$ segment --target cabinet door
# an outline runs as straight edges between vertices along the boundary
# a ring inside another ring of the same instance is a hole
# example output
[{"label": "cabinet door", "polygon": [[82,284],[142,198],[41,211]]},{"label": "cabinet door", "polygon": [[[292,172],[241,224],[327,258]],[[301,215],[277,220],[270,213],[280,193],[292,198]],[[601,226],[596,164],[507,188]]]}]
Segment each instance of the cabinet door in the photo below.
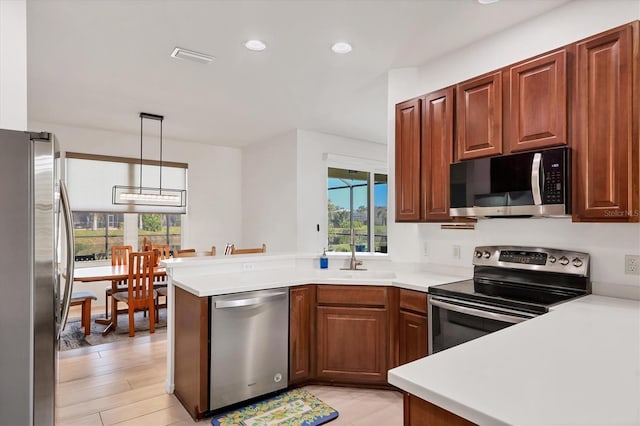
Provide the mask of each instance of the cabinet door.
[{"label": "cabinet door", "polygon": [[449,182],[449,167],[453,159],[453,144],[454,88],[452,87],[426,95],[423,107],[423,127],[422,131],[423,143],[422,155],[423,199],[424,218],[429,221],[441,221],[450,219],[449,212],[450,201],[449,196],[450,191]]},{"label": "cabinet door", "polygon": [[396,221],[421,221],[421,206],[420,202],[421,186],[421,100],[417,98],[396,105],[395,165],[396,193]]},{"label": "cabinet door", "polygon": [[566,49],[557,51],[510,68],[510,119],[509,123],[510,131],[510,151],[515,152],[567,144],[567,94]]},{"label": "cabinet door", "polygon": [[634,76],[638,62],[638,22],[590,38],[577,44],[576,73],[577,88],[576,93],[574,127],[575,146],[574,155],[574,221],[607,221],[638,222],[638,167],[639,159],[637,122],[638,116],[637,105],[632,104],[639,98],[634,93]]},{"label": "cabinet door", "polygon": [[386,309],[371,308],[335,307],[317,306],[317,379],[346,382],[387,383],[387,327],[386,323],[387,313]]},{"label": "cabinet door", "polygon": [[290,294],[290,328],[289,351],[289,384],[308,379],[311,375],[310,345],[313,286],[291,287]]},{"label": "cabinet door", "polygon": [[423,315],[419,315],[405,311],[400,311],[399,328],[399,359],[400,365],[410,362],[423,357],[427,356],[427,317]]},{"label": "cabinet door", "polygon": [[456,107],[457,133],[457,148],[456,159],[461,160],[502,154],[502,126],[503,122],[502,71],[475,78],[457,85],[456,89],[457,103]]}]

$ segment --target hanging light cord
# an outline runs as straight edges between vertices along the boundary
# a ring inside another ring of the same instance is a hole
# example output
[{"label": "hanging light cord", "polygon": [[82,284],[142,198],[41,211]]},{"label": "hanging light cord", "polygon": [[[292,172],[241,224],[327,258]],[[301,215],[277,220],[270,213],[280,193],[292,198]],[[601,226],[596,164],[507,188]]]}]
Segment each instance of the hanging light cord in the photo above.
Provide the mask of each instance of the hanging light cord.
[{"label": "hanging light cord", "polygon": [[160,195],[162,195],[162,176],[163,156],[162,158],[163,152],[163,118],[161,118],[160,121],[160,156],[159,183]]},{"label": "hanging light cord", "polygon": [[142,177],[143,159],[143,119],[147,118],[148,119],[156,120],[160,121],[160,150],[159,173],[159,184],[160,196],[162,193],[162,178],[163,156],[163,122],[164,116],[160,115],[152,114],[141,112],[140,115],[141,124],[140,127],[140,193],[142,193],[142,183],[143,181]]},{"label": "hanging light cord", "polygon": [[140,122],[141,120],[140,127],[140,176],[139,189],[139,193],[142,194],[142,185],[143,179],[142,181],[143,165],[143,117],[141,113],[140,118]]}]

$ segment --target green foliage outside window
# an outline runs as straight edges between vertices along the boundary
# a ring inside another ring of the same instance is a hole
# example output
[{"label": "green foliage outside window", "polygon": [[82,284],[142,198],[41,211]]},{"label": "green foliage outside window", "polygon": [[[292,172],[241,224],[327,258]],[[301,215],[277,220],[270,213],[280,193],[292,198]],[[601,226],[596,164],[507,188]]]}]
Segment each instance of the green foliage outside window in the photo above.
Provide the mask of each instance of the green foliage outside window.
[{"label": "green foliage outside window", "polygon": [[142,214],[142,229],[146,231],[156,232],[161,231],[162,227],[162,218],[160,214]]}]

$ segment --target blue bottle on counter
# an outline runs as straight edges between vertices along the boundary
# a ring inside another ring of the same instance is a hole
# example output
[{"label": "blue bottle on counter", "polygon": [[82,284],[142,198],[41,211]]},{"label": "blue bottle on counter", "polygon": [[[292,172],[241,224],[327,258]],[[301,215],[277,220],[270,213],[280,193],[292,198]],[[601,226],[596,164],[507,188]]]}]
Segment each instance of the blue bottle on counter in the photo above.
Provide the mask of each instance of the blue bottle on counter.
[{"label": "blue bottle on counter", "polygon": [[323,253],[321,257],[320,258],[320,268],[323,269],[327,269],[328,267],[328,258],[326,254],[326,249],[323,249]]}]

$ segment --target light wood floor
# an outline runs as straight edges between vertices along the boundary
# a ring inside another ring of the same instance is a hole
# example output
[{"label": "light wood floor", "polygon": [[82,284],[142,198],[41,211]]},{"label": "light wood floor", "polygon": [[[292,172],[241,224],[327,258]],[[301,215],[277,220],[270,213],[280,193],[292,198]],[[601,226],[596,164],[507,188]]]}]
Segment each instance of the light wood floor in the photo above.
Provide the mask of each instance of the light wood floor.
[{"label": "light wood floor", "polygon": [[[149,425],[158,426],[195,424],[174,396],[165,393],[164,388],[166,353],[166,333],[158,332],[151,336],[134,338],[127,341],[71,350],[59,353],[56,405],[56,425]],[[334,408],[340,413],[338,418],[327,425],[353,425],[402,426],[402,395],[397,392],[322,386],[307,386],[306,389]],[[201,424],[210,424],[210,419],[203,419]]]}]

